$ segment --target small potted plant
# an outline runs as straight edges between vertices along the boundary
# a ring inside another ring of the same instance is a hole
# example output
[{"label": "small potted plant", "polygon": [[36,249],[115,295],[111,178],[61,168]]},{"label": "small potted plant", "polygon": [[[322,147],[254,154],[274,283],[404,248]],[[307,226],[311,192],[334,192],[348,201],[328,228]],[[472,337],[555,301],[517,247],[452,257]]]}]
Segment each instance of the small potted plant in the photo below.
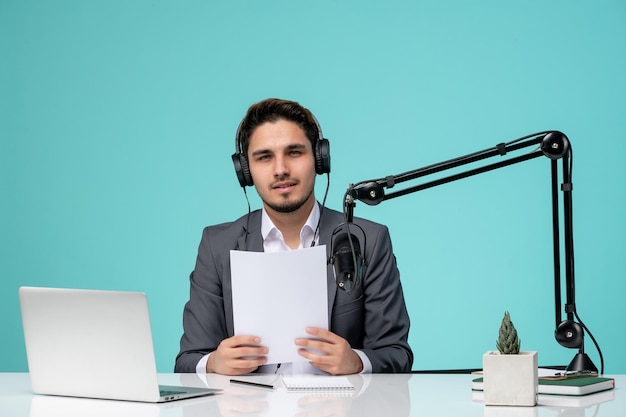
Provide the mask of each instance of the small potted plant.
[{"label": "small potted plant", "polygon": [[497,350],[486,352],[483,356],[483,379],[484,401],[486,405],[535,406],[537,402],[538,364],[538,356],[536,351],[520,351],[520,341],[515,327],[507,310],[502,319],[496,344]]}]

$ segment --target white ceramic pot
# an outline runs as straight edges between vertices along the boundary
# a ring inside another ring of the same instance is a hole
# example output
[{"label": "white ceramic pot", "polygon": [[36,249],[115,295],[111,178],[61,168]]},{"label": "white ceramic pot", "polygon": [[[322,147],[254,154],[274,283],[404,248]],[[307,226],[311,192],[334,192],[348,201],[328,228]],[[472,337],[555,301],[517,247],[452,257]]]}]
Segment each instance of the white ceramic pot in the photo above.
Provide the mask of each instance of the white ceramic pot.
[{"label": "white ceramic pot", "polygon": [[522,351],[518,354],[502,354],[497,351],[488,351],[483,356],[483,381],[484,401],[485,405],[530,406],[535,406],[537,402],[538,368],[538,355],[536,351]]}]

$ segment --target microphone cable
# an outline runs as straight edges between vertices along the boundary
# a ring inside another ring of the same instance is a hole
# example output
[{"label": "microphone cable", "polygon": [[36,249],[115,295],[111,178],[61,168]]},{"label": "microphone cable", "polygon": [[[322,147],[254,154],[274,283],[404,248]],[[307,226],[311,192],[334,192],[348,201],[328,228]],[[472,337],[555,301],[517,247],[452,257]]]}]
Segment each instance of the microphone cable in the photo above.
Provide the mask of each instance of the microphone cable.
[{"label": "microphone cable", "polygon": [[244,239],[244,251],[248,251],[247,241],[249,233],[249,224],[251,213],[251,207],[249,199],[247,194],[246,187],[242,187],[245,197],[247,204],[248,209],[246,221],[246,227]]},{"label": "microphone cable", "polygon": [[583,322],[577,312],[578,311],[573,311],[574,315],[583,329],[588,334],[595,346],[599,355],[600,361],[600,375],[604,374],[604,360],[602,352],[598,343],[593,335],[587,327]]},{"label": "microphone cable", "polygon": [[323,199],[320,210],[320,212],[316,228],[313,235],[313,239],[311,243],[310,247],[314,247],[316,244],[316,240],[317,240],[321,222],[325,207],[325,205],[329,191],[330,183],[330,174],[328,171],[327,176],[327,183]]}]

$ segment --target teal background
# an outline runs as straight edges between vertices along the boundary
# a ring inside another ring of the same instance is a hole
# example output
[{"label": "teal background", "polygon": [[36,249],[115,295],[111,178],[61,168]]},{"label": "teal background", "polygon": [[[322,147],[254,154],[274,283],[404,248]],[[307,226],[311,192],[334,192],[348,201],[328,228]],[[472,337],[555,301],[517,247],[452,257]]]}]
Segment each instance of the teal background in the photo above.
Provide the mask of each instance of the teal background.
[{"label": "teal background", "polygon": [[[623,0],[479,1],[242,1],[32,1],[0,0],[0,314],[3,323],[0,371],[27,371],[17,292],[20,285],[72,287],[144,291],[149,297],[158,371],[171,373],[182,329],[181,316],[203,226],[236,219],[248,209],[230,161],[236,127],[249,105],[268,96],[297,100],[314,112],[333,148],[329,206],[338,210],[348,183],[396,174],[479,150],[538,131],[556,128],[569,136],[573,146],[574,220],[578,312],[603,348],[607,373],[626,373],[624,298],[625,172],[626,4]],[[549,162],[542,158],[369,207],[358,203],[354,214],[390,225],[412,321],[410,341],[416,356],[414,370],[482,367],[482,353],[493,348],[503,311],[510,311],[525,350],[538,350],[541,365],[567,364],[575,354],[555,342]],[[588,337],[585,349],[599,368],[598,353]],[[249,189],[253,209],[261,206],[254,190]],[[327,179],[319,177],[317,195],[322,196]]]}]

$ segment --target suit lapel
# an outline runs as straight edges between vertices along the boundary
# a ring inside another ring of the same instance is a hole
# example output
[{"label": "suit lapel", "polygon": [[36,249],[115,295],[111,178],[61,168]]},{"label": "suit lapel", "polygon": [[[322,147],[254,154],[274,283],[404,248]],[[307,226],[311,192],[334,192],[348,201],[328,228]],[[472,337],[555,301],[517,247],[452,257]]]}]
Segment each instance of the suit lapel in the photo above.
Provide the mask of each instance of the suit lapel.
[{"label": "suit lapel", "polygon": [[263,252],[263,242],[261,234],[261,210],[251,212],[249,222],[250,230],[246,232],[246,225],[243,226],[243,233],[238,239],[238,250],[245,250],[255,252]]}]

